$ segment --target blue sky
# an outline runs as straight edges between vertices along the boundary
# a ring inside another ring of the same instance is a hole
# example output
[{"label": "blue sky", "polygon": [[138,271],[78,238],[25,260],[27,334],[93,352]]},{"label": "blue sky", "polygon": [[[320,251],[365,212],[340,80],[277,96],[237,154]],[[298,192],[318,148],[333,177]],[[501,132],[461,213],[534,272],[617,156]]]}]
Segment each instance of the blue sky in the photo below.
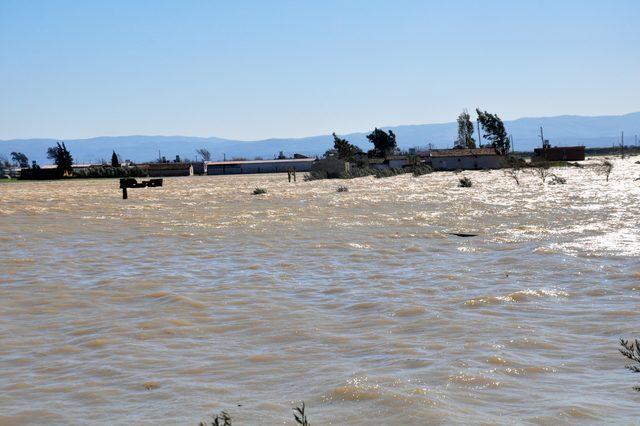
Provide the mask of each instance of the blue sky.
[{"label": "blue sky", "polygon": [[524,116],[620,114],[640,110],[640,2],[636,0],[604,1],[408,1],[347,0],[300,1],[20,1],[0,0],[0,139],[42,137],[69,139],[106,135],[147,134],[213,136],[241,139],[302,136],[367,130],[375,126],[453,121],[462,108],[482,107],[508,120]]}]

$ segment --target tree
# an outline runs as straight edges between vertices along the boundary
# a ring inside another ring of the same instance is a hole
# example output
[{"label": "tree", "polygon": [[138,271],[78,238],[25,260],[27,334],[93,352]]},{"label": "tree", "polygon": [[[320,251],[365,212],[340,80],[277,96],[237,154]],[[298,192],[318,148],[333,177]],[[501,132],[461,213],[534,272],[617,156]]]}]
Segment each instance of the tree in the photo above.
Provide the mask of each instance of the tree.
[{"label": "tree", "polygon": [[71,154],[66,147],[64,143],[57,142],[57,146],[52,147],[48,148],[47,153],[47,158],[54,160],[57,167],[63,174],[71,174],[73,170],[72,166],[73,164],[73,158]]},{"label": "tree", "polygon": [[334,143],[334,149],[336,152],[338,158],[351,162],[355,161],[355,155],[362,153],[362,150],[358,147],[350,143],[345,139],[343,139],[337,136],[336,133],[333,133]]},{"label": "tree", "polygon": [[28,168],[29,166],[29,162],[28,158],[24,153],[18,152],[12,152],[11,155],[12,160],[18,165],[22,168]]},{"label": "tree", "polygon": [[474,132],[474,127],[471,121],[469,113],[465,110],[457,117],[458,129],[458,137],[454,144],[454,148],[464,148],[475,149],[476,147],[475,139],[472,136]]},{"label": "tree", "polygon": [[394,151],[397,147],[396,139],[396,135],[390,129],[388,133],[380,129],[376,128],[371,134],[367,135],[367,139],[374,144],[374,149],[368,152],[371,156],[380,157],[384,157],[388,155]]},{"label": "tree", "polygon": [[114,167],[120,167],[120,164],[118,156],[115,152],[116,151],[113,151],[111,159],[111,166]]},{"label": "tree", "polygon": [[510,142],[502,120],[495,114],[491,114],[485,111],[484,112],[477,108],[476,111],[478,115],[478,119],[484,131],[483,137],[491,142],[491,146],[495,149],[498,154],[505,155],[510,151]]},{"label": "tree", "polygon": [[196,150],[196,153],[202,157],[203,161],[207,161],[207,162],[211,160],[211,155],[208,149],[204,148],[201,148]]},{"label": "tree", "polygon": [[5,170],[10,168],[11,165],[10,164],[6,156],[2,154],[0,154],[0,177],[4,175],[5,174]]}]

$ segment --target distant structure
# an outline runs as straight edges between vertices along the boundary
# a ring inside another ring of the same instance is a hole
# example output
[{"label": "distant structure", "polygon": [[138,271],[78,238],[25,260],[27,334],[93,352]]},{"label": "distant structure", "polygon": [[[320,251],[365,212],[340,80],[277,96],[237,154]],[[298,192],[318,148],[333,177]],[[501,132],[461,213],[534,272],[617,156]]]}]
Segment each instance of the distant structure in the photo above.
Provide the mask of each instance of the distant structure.
[{"label": "distant structure", "polygon": [[225,161],[219,162],[205,162],[206,174],[211,175],[247,174],[264,173],[275,173],[292,171],[299,172],[311,172],[312,165],[315,160],[314,158],[292,158],[288,159],[260,160]]},{"label": "distant structure", "polygon": [[430,150],[430,159],[431,167],[436,171],[470,170],[493,169],[498,169],[505,166],[505,160],[504,156],[498,154],[494,148],[477,148],[473,149],[456,149]]},{"label": "distant structure", "polygon": [[540,136],[542,143],[542,148],[534,148],[534,154],[531,159],[532,162],[555,161],[585,161],[585,146],[554,147],[551,147],[549,140],[544,138],[543,128],[540,126]]},{"label": "distant structure", "polygon": [[194,169],[192,163],[183,163],[175,162],[173,163],[157,163],[141,164],[137,167],[143,170],[151,177],[161,177],[184,176],[190,176],[194,174]]}]

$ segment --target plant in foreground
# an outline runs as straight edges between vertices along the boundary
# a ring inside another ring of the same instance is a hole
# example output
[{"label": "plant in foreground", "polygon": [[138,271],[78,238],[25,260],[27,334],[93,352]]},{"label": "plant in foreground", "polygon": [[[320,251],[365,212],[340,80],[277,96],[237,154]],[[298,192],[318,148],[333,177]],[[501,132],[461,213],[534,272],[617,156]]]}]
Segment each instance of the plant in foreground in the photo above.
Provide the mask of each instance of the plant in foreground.
[{"label": "plant in foreground", "polygon": [[347,192],[349,191],[348,187],[344,186],[338,186],[337,191],[338,192]]},{"label": "plant in foreground", "polygon": [[[620,343],[621,347],[619,350],[622,355],[640,365],[640,342],[636,338],[632,343],[624,339],[620,339]],[[640,367],[637,365],[627,365],[626,368],[635,373],[640,373]],[[640,386],[636,386],[633,388],[637,391],[640,391]]]},{"label": "plant in foreground", "polygon": [[267,192],[267,190],[263,188],[255,188],[253,192],[253,195],[257,195],[266,194]]},{"label": "plant in foreground", "polygon": [[468,177],[464,177],[459,179],[459,187],[467,188],[472,187],[472,181]]},{"label": "plant in foreground", "polygon": [[[213,420],[210,424],[206,422],[201,421],[198,426],[232,426],[232,418],[227,412],[223,410],[217,415],[213,416]],[[300,406],[293,407],[293,413],[296,424],[303,426],[310,426],[310,423],[306,415],[304,401],[302,401]]]},{"label": "plant in foreground", "polygon": [[300,406],[296,407],[292,410],[295,412],[293,413],[296,423],[302,426],[310,426],[310,424],[306,416],[305,409],[305,405],[303,401]]}]

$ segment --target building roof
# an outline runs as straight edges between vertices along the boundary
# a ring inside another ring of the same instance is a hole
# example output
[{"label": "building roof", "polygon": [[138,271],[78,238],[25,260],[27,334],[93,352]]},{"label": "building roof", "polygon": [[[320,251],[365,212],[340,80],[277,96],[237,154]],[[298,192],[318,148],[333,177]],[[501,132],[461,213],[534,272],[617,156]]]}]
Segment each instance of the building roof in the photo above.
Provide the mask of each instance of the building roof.
[{"label": "building roof", "polygon": [[147,168],[151,170],[181,170],[188,169],[192,167],[191,163],[151,163],[147,164],[141,164],[137,166],[140,168]]},{"label": "building roof", "polygon": [[495,148],[477,148],[475,149],[455,149],[433,150],[430,151],[430,157],[450,157],[473,156],[490,156],[497,155]]},{"label": "building roof", "polygon": [[230,161],[222,161],[214,162],[216,161],[205,162],[209,166],[234,166],[238,165],[259,164],[267,164],[292,163],[290,162],[299,163],[307,163],[315,161],[315,158],[297,158],[293,159],[285,159],[263,160],[252,160]]}]

